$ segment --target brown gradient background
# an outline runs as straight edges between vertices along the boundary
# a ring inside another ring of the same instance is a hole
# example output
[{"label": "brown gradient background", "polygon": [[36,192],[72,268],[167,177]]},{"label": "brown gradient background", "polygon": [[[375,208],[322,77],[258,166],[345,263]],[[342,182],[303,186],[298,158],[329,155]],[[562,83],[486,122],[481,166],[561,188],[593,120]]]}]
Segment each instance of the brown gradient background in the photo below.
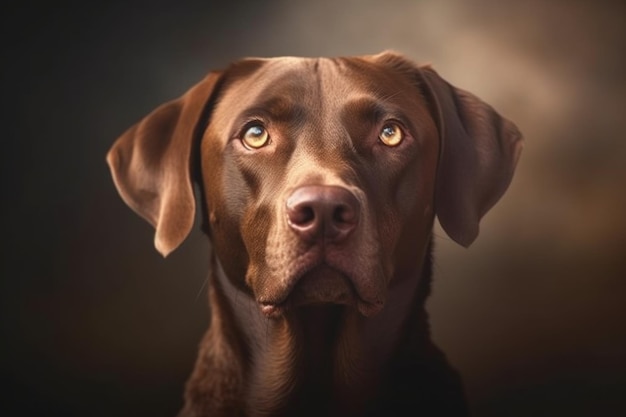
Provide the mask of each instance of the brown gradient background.
[{"label": "brown gradient background", "polygon": [[626,9],[621,2],[543,1],[280,1],[264,2],[196,2],[171,6],[160,0],[137,5],[88,3],[65,8],[30,5],[14,6],[2,13],[2,254],[0,286],[0,414],[4,416],[173,416],[181,404],[182,386],[192,366],[198,341],[207,322],[204,282],[209,244],[198,231],[165,261],[152,248],[152,229],[123,205],[112,184],[103,157],[117,135],[162,102],[178,96],[210,70],[242,56],[307,55],[353,55],[395,49],[420,62],[430,62],[451,83],[474,92],[516,122],[525,135],[527,144],[511,187],[499,204],[484,218],[478,241],[467,250],[454,245],[438,227],[435,290],[429,302],[434,337],[463,376],[475,416],[626,416],[626,54]]}]

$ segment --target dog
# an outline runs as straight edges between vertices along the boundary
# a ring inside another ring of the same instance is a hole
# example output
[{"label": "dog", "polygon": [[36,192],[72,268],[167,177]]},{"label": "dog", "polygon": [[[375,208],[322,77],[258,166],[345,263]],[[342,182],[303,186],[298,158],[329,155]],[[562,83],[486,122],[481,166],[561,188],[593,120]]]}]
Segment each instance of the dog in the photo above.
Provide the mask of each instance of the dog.
[{"label": "dog", "polygon": [[430,65],[419,66],[399,53],[388,51],[375,55],[333,58],[245,58],[222,70],[212,72],[178,99],[164,104],[126,131],[114,144],[106,157],[116,186],[126,204],[155,227],[155,247],[164,257],[177,248],[191,231],[197,208],[202,210],[203,228],[211,242],[209,287],[210,325],[200,344],[196,364],[186,386],[180,417],[223,416],[463,416],[469,413],[461,378],[431,340],[425,303],[431,286],[434,220],[436,216],[447,235],[460,245],[468,247],[478,235],[480,219],[502,196],[510,184],[522,147],[522,137],[516,126],[479,98],[446,82]]}]

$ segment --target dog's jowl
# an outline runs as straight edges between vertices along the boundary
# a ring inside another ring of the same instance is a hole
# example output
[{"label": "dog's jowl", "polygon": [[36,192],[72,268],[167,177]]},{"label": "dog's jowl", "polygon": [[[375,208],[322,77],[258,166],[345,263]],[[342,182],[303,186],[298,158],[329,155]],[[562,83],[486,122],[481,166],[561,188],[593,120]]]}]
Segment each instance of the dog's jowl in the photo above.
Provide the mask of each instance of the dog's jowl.
[{"label": "dog's jowl", "polygon": [[[210,74],[178,99],[160,106],[119,138],[107,155],[113,178],[123,200],[155,227],[155,246],[164,257],[179,246],[189,233],[199,209],[211,244],[210,299],[210,326],[201,343],[195,367],[187,384],[181,416],[467,416],[461,380],[431,341],[425,303],[430,289],[433,223],[436,215],[448,236],[465,247],[477,238],[480,218],[497,202],[509,185],[521,150],[521,135],[514,125],[477,97],[446,82],[430,67],[418,66],[398,54],[384,53],[373,56],[338,58],[297,58],[245,59]],[[194,182],[203,195],[194,197]]]}]

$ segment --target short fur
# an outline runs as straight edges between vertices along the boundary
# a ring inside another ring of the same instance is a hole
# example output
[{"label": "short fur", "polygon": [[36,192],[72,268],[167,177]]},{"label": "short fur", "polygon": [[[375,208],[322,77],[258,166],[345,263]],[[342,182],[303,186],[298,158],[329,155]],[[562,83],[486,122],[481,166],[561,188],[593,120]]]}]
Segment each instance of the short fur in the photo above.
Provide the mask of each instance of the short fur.
[{"label": "short fur", "polygon": [[[209,289],[211,320],[186,390],[182,416],[376,416],[405,415],[462,416],[468,414],[460,378],[431,340],[425,302],[429,294],[432,272],[432,231],[435,215],[450,238],[467,247],[476,239],[480,218],[498,201],[510,183],[521,149],[521,136],[516,127],[480,99],[447,83],[429,66],[419,67],[400,55],[388,52],[373,56],[338,58],[302,58],[244,59],[221,71],[214,71],[179,99],[164,104],[122,135],[107,154],[113,177],[123,200],[156,228],[155,246],[165,256],[181,244],[190,231],[195,214],[194,181],[200,186],[204,228],[212,243]],[[401,133],[401,143],[387,146],[380,133],[397,127]],[[257,149],[244,140],[248,132],[268,135]]]}]

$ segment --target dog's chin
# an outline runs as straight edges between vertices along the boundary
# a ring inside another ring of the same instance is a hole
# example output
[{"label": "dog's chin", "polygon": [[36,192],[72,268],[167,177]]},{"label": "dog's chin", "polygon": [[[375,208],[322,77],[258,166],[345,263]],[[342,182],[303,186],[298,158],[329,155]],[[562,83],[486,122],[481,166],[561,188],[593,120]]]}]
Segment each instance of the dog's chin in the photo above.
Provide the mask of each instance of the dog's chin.
[{"label": "dog's chin", "polygon": [[326,265],[320,265],[303,275],[298,281],[284,301],[278,304],[268,304],[262,305],[262,311],[267,317],[272,318],[280,317],[288,312],[297,312],[298,307],[316,305],[343,305],[356,308],[363,316],[371,316],[379,312],[382,306],[378,304],[367,303],[358,296],[350,278],[344,273]]},{"label": "dog's chin", "polygon": [[300,278],[289,296],[289,301],[293,307],[315,304],[325,304],[356,305],[356,293],[348,277],[345,274],[324,265],[315,268]]}]

